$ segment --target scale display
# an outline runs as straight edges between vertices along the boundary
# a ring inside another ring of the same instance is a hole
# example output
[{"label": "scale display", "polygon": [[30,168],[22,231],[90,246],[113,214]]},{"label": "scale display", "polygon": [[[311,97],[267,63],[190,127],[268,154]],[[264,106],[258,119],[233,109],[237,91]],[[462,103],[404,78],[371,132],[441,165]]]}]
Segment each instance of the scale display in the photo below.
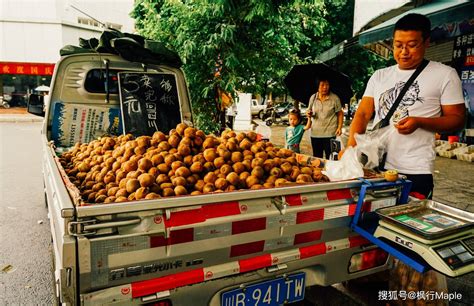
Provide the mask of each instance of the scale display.
[{"label": "scale display", "polygon": [[424,200],[418,202],[380,209],[376,212],[382,217],[374,234],[375,237],[391,241],[422,256],[425,261],[434,269],[450,277],[462,275],[474,271],[474,214],[454,208],[450,206],[429,200]]}]

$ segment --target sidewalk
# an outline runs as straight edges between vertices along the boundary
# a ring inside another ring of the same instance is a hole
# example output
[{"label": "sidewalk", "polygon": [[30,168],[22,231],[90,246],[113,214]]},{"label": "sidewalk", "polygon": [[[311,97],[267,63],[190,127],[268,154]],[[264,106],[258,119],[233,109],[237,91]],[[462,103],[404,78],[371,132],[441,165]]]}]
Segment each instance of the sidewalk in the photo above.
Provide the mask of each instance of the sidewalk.
[{"label": "sidewalk", "polygon": [[28,113],[26,108],[20,107],[9,108],[7,109],[0,107],[0,122],[41,122],[43,121],[43,117],[38,116]]}]

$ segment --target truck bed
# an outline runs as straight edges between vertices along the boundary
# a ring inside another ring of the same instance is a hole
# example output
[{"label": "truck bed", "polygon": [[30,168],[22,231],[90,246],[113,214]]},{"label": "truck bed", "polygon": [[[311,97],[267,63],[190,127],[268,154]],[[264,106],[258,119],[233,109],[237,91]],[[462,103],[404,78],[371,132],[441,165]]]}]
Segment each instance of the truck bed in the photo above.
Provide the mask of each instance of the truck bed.
[{"label": "truck bed", "polygon": [[[327,285],[351,278],[346,268],[331,266],[332,253],[337,252],[339,259],[347,265],[352,254],[369,242],[349,230],[349,223],[354,212],[362,180],[350,180],[337,182],[298,184],[269,189],[247,190],[199,195],[173,197],[120,203],[74,206],[74,218],[67,225],[68,234],[77,238],[80,292],[83,299],[92,303],[102,302],[118,297],[110,293],[122,288],[127,294],[121,292],[118,296],[124,298],[125,304],[164,292],[185,286],[209,282],[209,286],[216,286],[210,281],[219,279],[228,281],[227,276],[240,278],[248,272],[251,276],[258,271],[276,269],[274,274],[278,274],[278,266],[285,266],[284,273],[305,269],[329,269],[330,273],[320,273],[321,278],[311,280],[314,284]],[[396,204],[396,194],[393,190],[381,195],[367,197],[364,209],[368,211]],[[78,197],[78,191],[65,174],[56,156],[56,164],[71,196]],[[383,179],[374,178],[368,180],[375,182]]]}]

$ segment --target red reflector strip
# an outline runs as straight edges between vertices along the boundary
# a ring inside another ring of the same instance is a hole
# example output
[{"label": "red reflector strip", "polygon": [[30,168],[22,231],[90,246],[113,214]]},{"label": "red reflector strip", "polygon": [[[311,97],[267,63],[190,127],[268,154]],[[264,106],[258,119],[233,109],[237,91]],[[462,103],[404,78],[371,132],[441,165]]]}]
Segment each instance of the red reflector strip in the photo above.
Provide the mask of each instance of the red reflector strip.
[{"label": "red reflector strip", "polygon": [[165,218],[165,223],[166,227],[172,227],[191,224],[204,222],[206,219],[202,209],[201,208],[197,209],[187,210],[175,212],[171,212],[170,217],[167,221]]},{"label": "red reflector strip", "polygon": [[249,232],[261,230],[264,230],[266,227],[266,218],[264,217],[262,218],[261,218],[232,222],[232,235]]},{"label": "red reflector strip", "polygon": [[370,243],[369,242],[368,240],[361,236],[357,235],[357,236],[348,237],[349,241],[350,248],[360,246],[366,244]]},{"label": "red reflector strip", "polygon": [[325,254],[326,252],[326,247],[325,243],[322,243],[318,244],[305,247],[299,248],[300,254],[300,258],[302,259],[318,255]]},{"label": "red reflector strip", "polygon": [[272,265],[272,259],[271,254],[267,254],[265,255],[259,256],[247,259],[241,260],[239,260],[240,271],[241,273],[259,269],[262,268],[267,267]]},{"label": "red reflector strip", "polygon": [[205,222],[207,219],[214,218],[236,215],[240,214],[239,202],[235,201],[231,201],[233,202],[228,202],[209,204],[206,205],[201,208],[179,211],[175,212],[171,212],[169,220],[165,220],[166,227],[174,227],[183,225],[187,225]]},{"label": "red reflector strip", "polygon": [[310,242],[320,240],[322,234],[322,230],[315,230],[317,231],[313,231],[304,233],[296,234],[294,240],[294,245]]},{"label": "red reflector strip", "polygon": [[297,214],[296,223],[298,224],[310,222],[315,221],[323,220],[324,216],[324,209],[319,209],[315,210],[311,210],[309,211],[299,212]]},{"label": "red reflector strip", "polygon": [[212,204],[208,204],[203,207],[204,213],[207,219],[208,218],[214,218],[227,216],[236,215],[240,214],[239,202],[235,201],[231,201],[233,202],[218,203]]},{"label": "red reflector strip", "polygon": [[169,244],[176,244],[188,242],[193,241],[194,237],[194,232],[193,228],[188,228],[190,229],[184,229],[171,231],[170,234],[169,240]]},{"label": "red reflector strip", "polygon": [[351,204],[350,203],[348,212],[349,216],[353,216],[355,214],[356,208],[357,205],[355,204]]},{"label": "red reflector strip", "polygon": [[133,283],[131,284],[132,290],[132,297],[135,298],[143,296],[149,295],[166,290],[182,286],[198,283],[204,281],[204,270],[202,269],[193,270],[157,278],[150,280]]},{"label": "red reflector strip", "polygon": [[341,189],[331,190],[327,191],[327,196],[328,200],[332,201],[332,200],[351,199],[352,197],[352,193],[351,195],[350,189],[346,188],[348,189]]},{"label": "red reflector strip", "polygon": [[263,241],[265,240],[248,243],[237,245],[231,246],[231,248],[230,257],[234,257],[251,254],[253,253],[262,252],[264,249],[265,241]]},{"label": "red reflector strip", "polygon": [[301,196],[299,195],[288,195],[284,197],[286,202],[289,206],[299,206],[303,205]]},{"label": "red reflector strip", "polygon": [[151,248],[159,247],[167,245],[167,239],[163,236],[150,236],[150,248]]}]

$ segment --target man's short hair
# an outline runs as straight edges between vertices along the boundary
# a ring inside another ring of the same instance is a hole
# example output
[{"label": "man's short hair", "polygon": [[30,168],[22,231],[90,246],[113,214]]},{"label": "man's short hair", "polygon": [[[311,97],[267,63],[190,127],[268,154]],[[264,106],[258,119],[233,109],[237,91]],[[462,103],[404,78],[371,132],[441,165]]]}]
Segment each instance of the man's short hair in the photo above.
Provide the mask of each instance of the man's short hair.
[{"label": "man's short hair", "polygon": [[416,31],[422,32],[422,36],[424,40],[430,37],[431,27],[431,23],[429,19],[425,16],[420,14],[411,13],[404,16],[397,21],[395,25],[394,32],[398,30],[407,31],[411,30]]}]

